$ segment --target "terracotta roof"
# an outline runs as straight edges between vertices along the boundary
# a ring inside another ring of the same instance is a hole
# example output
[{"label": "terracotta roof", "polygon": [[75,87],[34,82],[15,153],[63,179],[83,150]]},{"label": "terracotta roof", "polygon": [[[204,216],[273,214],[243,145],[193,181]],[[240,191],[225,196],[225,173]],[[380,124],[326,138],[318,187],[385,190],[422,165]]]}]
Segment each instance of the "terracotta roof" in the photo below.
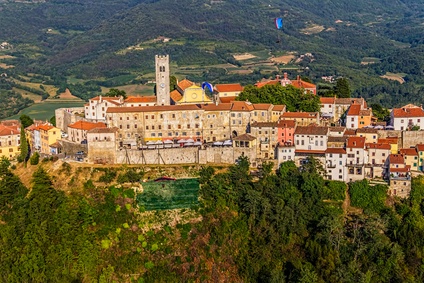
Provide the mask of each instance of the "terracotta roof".
[{"label": "terracotta roof", "polygon": [[156,100],[156,96],[129,96],[125,101],[125,103],[140,103],[151,102],[155,103],[157,99]]},{"label": "terracotta roof", "polygon": [[185,79],[181,80],[181,81],[177,83],[177,86],[183,91],[187,88],[194,85],[194,83],[186,79]]},{"label": "terracotta roof", "polygon": [[174,105],[152,106],[130,107],[116,107],[108,108],[106,112],[109,113],[130,113],[147,112],[151,112],[172,111],[187,111],[200,110],[199,106],[198,106],[194,104],[184,104],[182,105]]},{"label": "terracotta roof", "polygon": [[335,100],[335,104],[349,105],[354,104],[359,104],[364,106],[365,108],[366,106],[365,102],[363,98],[336,98]]},{"label": "terracotta roof", "polygon": [[337,137],[329,136],[327,142],[330,143],[343,143],[341,142],[345,143],[348,137],[346,136],[341,137]]},{"label": "terracotta roof", "polygon": [[360,113],[361,109],[361,105],[357,104],[352,104],[349,108],[347,115],[350,116],[358,116]]},{"label": "terracotta roof", "polygon": [[332,132],[343,132],[347,129],[345,127],[341,127],[342,126],[338,127],[329,127],[329,131]]},{"label": "terracotta roof", "polygon": [[232,92],[243,91],[243,87],[238,83],[234,84],[218,84],[213,88],[215,88],[217,92]]},{"label": "terracotta roof", "polygon": [[43,124],[45,125],[40,125],[39,124],[38,129],[46,131],[50,131],[48,130],[55,128],[51,125],[49,125]]},{"label": "terracotta roof", "polygon": [[[16,120],[2,120],[4,121],[0,121],[0,124],[4,126],[13,127],[20,127],[20,121]],[[36,123],[36,120],[34,120],[34,123]]]},{"label": "terracotta roof", "polygon": [[252,141],[256,139],[255,137],[248,134],[243,134],[239,136],[238,136],[232,139],[235,141]]},{"label": "terracotta roof", "polygon": [[[105,128],[106,126],[106,124],[101,122],[93,123],[94,122],[81,121],[81,120],[67,126],[70,128],[71,128],[83,130],[90,130],[94,128]],[[129,107],[130,108],[136,108],[134,107]],[[113,108],[108,108],[111,109],[115,109]],[[127,107],[125,107],[125,108],[129,108]]]},{"label": "terracotta roof", "polygon": [[354,136],[356,135],[356,131],[352,129],[346,129],[344,133],[344,136]]},{"label": "terracotta roof", "polygon": [[424,151],[424,144],[417,144],[417,146],[416,146],[418,151]]},{"label": "terracotta roof", "polygon": [[294,128],[296,126],[296,122],[293,120],[280,120],[277,125],[277,127],[282,128]]},{"label": "terracotta roof", "polygon": [[260,88],[266,85],[276,85],[280,83],[278,80],[268,80],[266,81],[258,82],[254,85],[259,88]]},{"label": "terracotta roof", "polygon": [[226,97],[219,97],[220,102],[223,103],[229,103],[235,101],[237,97],[235,96],[230,96]]},{"label": "terracotta roof", "polygon": [[295,150],[295,153],[299,153],[314,154],[325,154],[325,151],[317,150]]},{"label": "terracotta roof", "polygon": [[335,97],[320,97],[320,100],[321,104],[334,104],[335,102]]},{"label": "terracotta roof", "polygon": [[202,109],[203,109],[206,111],[230,111],[232,107],[232,104],[230,103],[221,103],[217,105],[212,103],[210,104],[206,104],[200,105]]},{"label": "terracotta roof", "polygon": [[393,144],[397,144],[397,140],[398,140],[396,136],[396,138],[392,137],[391,138],[389,137],[387,138],[380,138],[376,141],[379,143]]},{"label": "terracotta roof", "polygon": [[258,104],[253,104],[254,109],[257,110],[269,110],[271,108],[272,104],[269,104],[262,103]]},{"label": "terracotta roof", "polygon": [[417,151],[416,148],[403,148],[405,149],[400,149],[399,152],[404,155],[415,156],[417,155]]},{"label": "terracotta roof", "polygon": [[346,142],[346,148],[364,148],[365,146],[365,137],[349,137]]},{"label": "terracotta roof", "polygon": [[286,105],[274,105],[272,109],[274,111],[284,111],[286,109]]},{"label": "terracotta roof", "polygon": [[424,112],[422,108],[394,108],[392,111],[393,115],[395,118],[410,117],[424,117]]},{"label": "terracotta roof", "polygon": [[411,166],[409,165],[407,165],[403,168],[392,168],[388,169],[391,171],[389,172],[403,173],[410,172],[410,168]]},{"label": "terracotta roof", "polygon": [[307,89],[314,88],[315,90],[316,86],[316,85],[312,83],[307,82],[300,79],[296,79],[291,82],[291,86],[292,85],[297,88],[302,88]]},{"label": "terracotta roof", "polygon": [[20,134],[20,131],[18,129],[11,127],[5,126],[0,124],[0,136],[16,135]]},{"label": "terracotta roof", "polygon": [[328,149],[324,152],[327,153],[343,154],[346,154],[346,151],[342,148],[326,148]]},{"label": "terracotta roof", "polygon": [[378,132],[378,130],[373,128],[359,128],[361,129],[357,129],[356,131],[357,135],[359,133],[370,133],[377,134]]},{"label": "terracotta roof", "polygon": [[327,135],[328,131],[328,127],[314,126],[298,126],[296,129],[294,134],[297,135]]},{"label": "terracotta roof", "polygon": [[253,122],[251,125],[251,127],[277,127],[277,122]]},{"label": "terracotta roof", "polygon": [[102,128],[99,127],[91,129],[86,133],[114,133],[118,131],[118,128],[114,127],[109,128],[101,127]]},{"label": "terracotta roof", "polygon": [[50,145],[49,146],[49,147],[56,148],[62,148],[62,146],[57,140],[56,142]]},{"label": "terracotta roof", "polygon": [[178,90],[172,90],[174,91],[170,92],[170,96],[173,101],[176,102],[180,101],[181,100],[183,96],[181,94]]},{"label": "terracotta roof", "polygon": [[390,154],[389,156],[389,160],[390,164],[404,164],[404,156],[401,154]]},{"label": "terracotta roof", "polygon": [[368,148],[371,149],[379,149],[390,150],[391,148],[392,147],[388,144],[378,143],[366,143],[365,145],[368,150]]},{"label": "terracotta roof", "polygon": [[232,111],[252,111],[254,108],[252,103],[248,102],[239,101],[236,101],[232,102]]},{"label": "terracotta roof", "polygon": [[286,112],[281,115],[281,118],[316,118],[318,117],[318,112]]}]

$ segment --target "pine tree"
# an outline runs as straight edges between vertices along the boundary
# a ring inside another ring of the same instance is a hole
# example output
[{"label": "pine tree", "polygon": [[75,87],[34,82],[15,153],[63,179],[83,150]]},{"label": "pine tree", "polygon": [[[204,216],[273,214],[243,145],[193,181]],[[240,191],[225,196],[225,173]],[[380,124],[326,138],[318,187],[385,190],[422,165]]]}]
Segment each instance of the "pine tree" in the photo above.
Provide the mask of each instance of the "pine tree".
[{"label": "pine tree", "polygon": [[336,83],[335,90],[337,97],[342,98],[350,98],[351,96],[351,92],[348,80],[345,78],[339,78]]}]

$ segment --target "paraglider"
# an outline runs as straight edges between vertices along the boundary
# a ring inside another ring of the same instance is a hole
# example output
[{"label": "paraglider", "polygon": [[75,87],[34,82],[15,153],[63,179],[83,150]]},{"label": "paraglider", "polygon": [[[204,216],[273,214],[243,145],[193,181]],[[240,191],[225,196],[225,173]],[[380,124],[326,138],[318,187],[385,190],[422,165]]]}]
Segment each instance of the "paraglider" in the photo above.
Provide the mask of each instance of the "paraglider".
[{"label": "paraglider", "polygon": [[213,88],[212,84],[211,84],[207,82],[203,82],[201,86],[201,87],[203,90],[204,92],[206,87],[208,89],[209,89],[210,92],[213,93]]},{"label": "paraglider", "polygon": [[[281,18],[275,18],[274,22],[276,27],[278,30],[282,30],[283,28],[283,19]],[[278,34],[278,39],[277,43],[280,43],[281,42],[280,38],[280,34]]]}]

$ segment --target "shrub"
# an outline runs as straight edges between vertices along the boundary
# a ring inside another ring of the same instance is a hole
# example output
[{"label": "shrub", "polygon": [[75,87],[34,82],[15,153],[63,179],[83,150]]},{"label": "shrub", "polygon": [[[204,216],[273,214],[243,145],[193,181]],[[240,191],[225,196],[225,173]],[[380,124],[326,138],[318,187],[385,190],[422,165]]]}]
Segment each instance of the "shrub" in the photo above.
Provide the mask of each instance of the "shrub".
[{"label": "shrub", "polygon": [[39,163],[39,159],[40,157],[38,152],[36,152],[30,157],[30,161],[29,159],[31,165],[38,165]]}]

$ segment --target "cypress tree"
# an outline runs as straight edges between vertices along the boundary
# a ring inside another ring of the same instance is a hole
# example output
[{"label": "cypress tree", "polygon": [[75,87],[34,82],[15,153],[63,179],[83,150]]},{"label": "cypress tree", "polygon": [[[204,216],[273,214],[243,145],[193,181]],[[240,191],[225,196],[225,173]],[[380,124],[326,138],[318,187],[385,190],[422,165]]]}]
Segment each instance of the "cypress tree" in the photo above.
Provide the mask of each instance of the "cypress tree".
[{"label": "cypress tree", "polygon": [[23,125],[21,125],[20,140],[20,150],[21,152],[18,158],[19,163],[20,162],[24,162],[25,167],[28,160],[29,150],[28,141],[27,141]]}]

